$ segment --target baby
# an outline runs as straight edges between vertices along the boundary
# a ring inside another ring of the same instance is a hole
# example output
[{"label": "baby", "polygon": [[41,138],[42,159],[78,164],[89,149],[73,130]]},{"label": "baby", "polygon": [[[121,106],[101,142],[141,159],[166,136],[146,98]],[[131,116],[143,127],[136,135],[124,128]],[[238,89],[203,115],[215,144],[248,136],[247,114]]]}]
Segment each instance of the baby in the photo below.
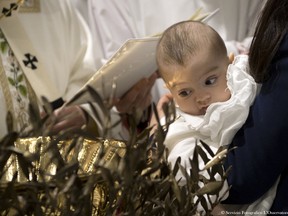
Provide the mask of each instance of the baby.
[{"label": "baby", "polygon": [[[157,110],[162,125],[165,125],[165,120],[162,108],[163,104],[168,102],[174,100],[176,107],[176,119],[173,123],[169,125],[168,132],[165,140],[165,144],[168,149],[168,160],[173,167],[178,157],[181,157],[181,163],[187,170],[191,169],[189,161],[193,156],[197,138],[198,139],[209,145],[212,151],[216,152],[220,146],[225,146],[229,144],[239,128],[243,125],[249,113],[249,108],[252,104],[255,98],[257,89],[257,85],[254,80],[249,74],[248,61],[248,56],[244,55],[239,55],[234,59],[233,55],[228,56],[224,42],[217,32],[209,26],[200,22],[190,21],[185,21],[176,24],[168,28],[163,34],[157,47],[157,58],[158,70],[171,94],[166,95],[161,98],[157,106]],[[260,207],[258,203],[249,208],[253,210],[267,210],[268,206]],[[185,178],[181,172],[178,172],[176,178],[180,180],[180,184],[185,184]],[[200,170],[205,166],[204,161],[199,161]],[[151,124],[156,125],[155,117],[151,119]],[[215,178],[221,180],[219,176]]]}]

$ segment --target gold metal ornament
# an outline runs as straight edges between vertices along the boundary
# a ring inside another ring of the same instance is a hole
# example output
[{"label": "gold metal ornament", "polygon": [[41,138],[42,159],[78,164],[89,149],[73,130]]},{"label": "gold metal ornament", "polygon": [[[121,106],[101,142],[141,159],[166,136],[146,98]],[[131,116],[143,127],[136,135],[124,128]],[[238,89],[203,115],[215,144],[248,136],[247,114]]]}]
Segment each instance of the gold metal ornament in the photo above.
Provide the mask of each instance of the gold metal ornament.
[{"label": "gold metal ornament", "polygon": [[[68,164],[72,164],[77,161],[79,164],[78,175],[83,182],[89,181],[89,178],[97,173],[97,165],[100,164],[109,167],[109,164],[118,158],[124,157],[125,153],[125,143],[115,140],[102,139],[94,140],[80,138],[79,140],[66,140],[57,141],[50,137],[34,137],[32,138],[25,138],[17,139],[13,147],[12,145],[9,149],[15,153],[11,154],[5,166],[5,173],[1,175],[0,186],[0,190],[6,190],[10,182],[14,181],[14,188],[19,192],[18,196],[21,196],[21,192],[31,189],[31,185],[35,180],[40,186],[42,181],[44,183],[51,183],[51,194],[58,183],[53,181],[53,175],[55,175],[62,163],[54,156],[59,152],[64,162]],[[104,182],[104,181],[95,182],[91,195],[92,211],[92,215],[105,215],[105,207],[107,204],[108,189]],[[59,209],[55,210],[45,209],[45,212],[50,215],[61,215],[61,207],[65,206],[67,201],[65,196],[58,196],[59,203],[58,205]],[[27,173],[27,171],[23,170],[23,157],[28,158],[34,158],[32,163],[33,171]],[[43,194],[39,193],[39,199],[44,199],[45,195],[43,187]],[[9,215],[13,215],[13,209],[9,210]]]}]

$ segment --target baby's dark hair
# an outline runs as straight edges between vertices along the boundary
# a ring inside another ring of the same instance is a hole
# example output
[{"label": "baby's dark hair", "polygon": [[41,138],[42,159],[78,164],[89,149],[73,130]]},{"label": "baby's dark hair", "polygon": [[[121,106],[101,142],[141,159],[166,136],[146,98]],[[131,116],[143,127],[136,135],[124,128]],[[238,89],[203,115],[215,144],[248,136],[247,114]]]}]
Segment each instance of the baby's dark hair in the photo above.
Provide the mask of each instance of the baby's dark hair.
[{"label": "baby's dark hair", "polygon": [[227,56],[227,52],[226,47],[223,40],[217,32],[210,26],[200,22],[194,21],[188,20],[190,21],[185,21],[174,24],[164,31],[160,40],[157,47],[157,54],[156,54],[158,66],[162,64],[168,65],[175,64],[185,66],[185,64],[191,57],[195,56],[200,49],[206,49],[210,52],[217,52],[214,54]]}]

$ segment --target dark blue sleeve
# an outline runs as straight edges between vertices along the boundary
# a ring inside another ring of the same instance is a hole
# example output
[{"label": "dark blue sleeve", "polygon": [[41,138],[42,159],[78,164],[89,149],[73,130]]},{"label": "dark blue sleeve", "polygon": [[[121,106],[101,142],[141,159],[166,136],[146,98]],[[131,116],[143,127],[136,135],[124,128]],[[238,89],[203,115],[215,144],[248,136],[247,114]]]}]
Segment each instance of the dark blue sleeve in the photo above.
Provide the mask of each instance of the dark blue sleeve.
[{"label": "dark blue sleeve", "polygon": [[228,199],[224,201],[225,203],[240,204],[251,203],[264,194],[275,182],[288,165],[288,41],[287,38],[283,42],[272,64],[270,69],[272,76],[268,81],[264,83],[260,92],[251,108],[249,116],[245,124],[234,137],[231,147],[236,146],[236,149],[228,153],[225,163],[225,169],[232,165],[232,169],[228,177],[228,183],[232,186],[229,195]]}]

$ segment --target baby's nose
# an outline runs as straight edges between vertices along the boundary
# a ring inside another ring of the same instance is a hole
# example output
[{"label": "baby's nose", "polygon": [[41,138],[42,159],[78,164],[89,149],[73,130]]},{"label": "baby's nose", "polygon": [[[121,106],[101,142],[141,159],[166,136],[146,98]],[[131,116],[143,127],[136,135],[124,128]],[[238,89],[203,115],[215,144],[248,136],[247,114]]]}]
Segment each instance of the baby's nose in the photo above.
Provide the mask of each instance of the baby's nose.
[{"label": "baby's nose", "polygon": [[210,96],[208,95],[202,95],[200,97],[199,95],[196,99],[196,102],[200,105],[208,105],[210,101]]}]

